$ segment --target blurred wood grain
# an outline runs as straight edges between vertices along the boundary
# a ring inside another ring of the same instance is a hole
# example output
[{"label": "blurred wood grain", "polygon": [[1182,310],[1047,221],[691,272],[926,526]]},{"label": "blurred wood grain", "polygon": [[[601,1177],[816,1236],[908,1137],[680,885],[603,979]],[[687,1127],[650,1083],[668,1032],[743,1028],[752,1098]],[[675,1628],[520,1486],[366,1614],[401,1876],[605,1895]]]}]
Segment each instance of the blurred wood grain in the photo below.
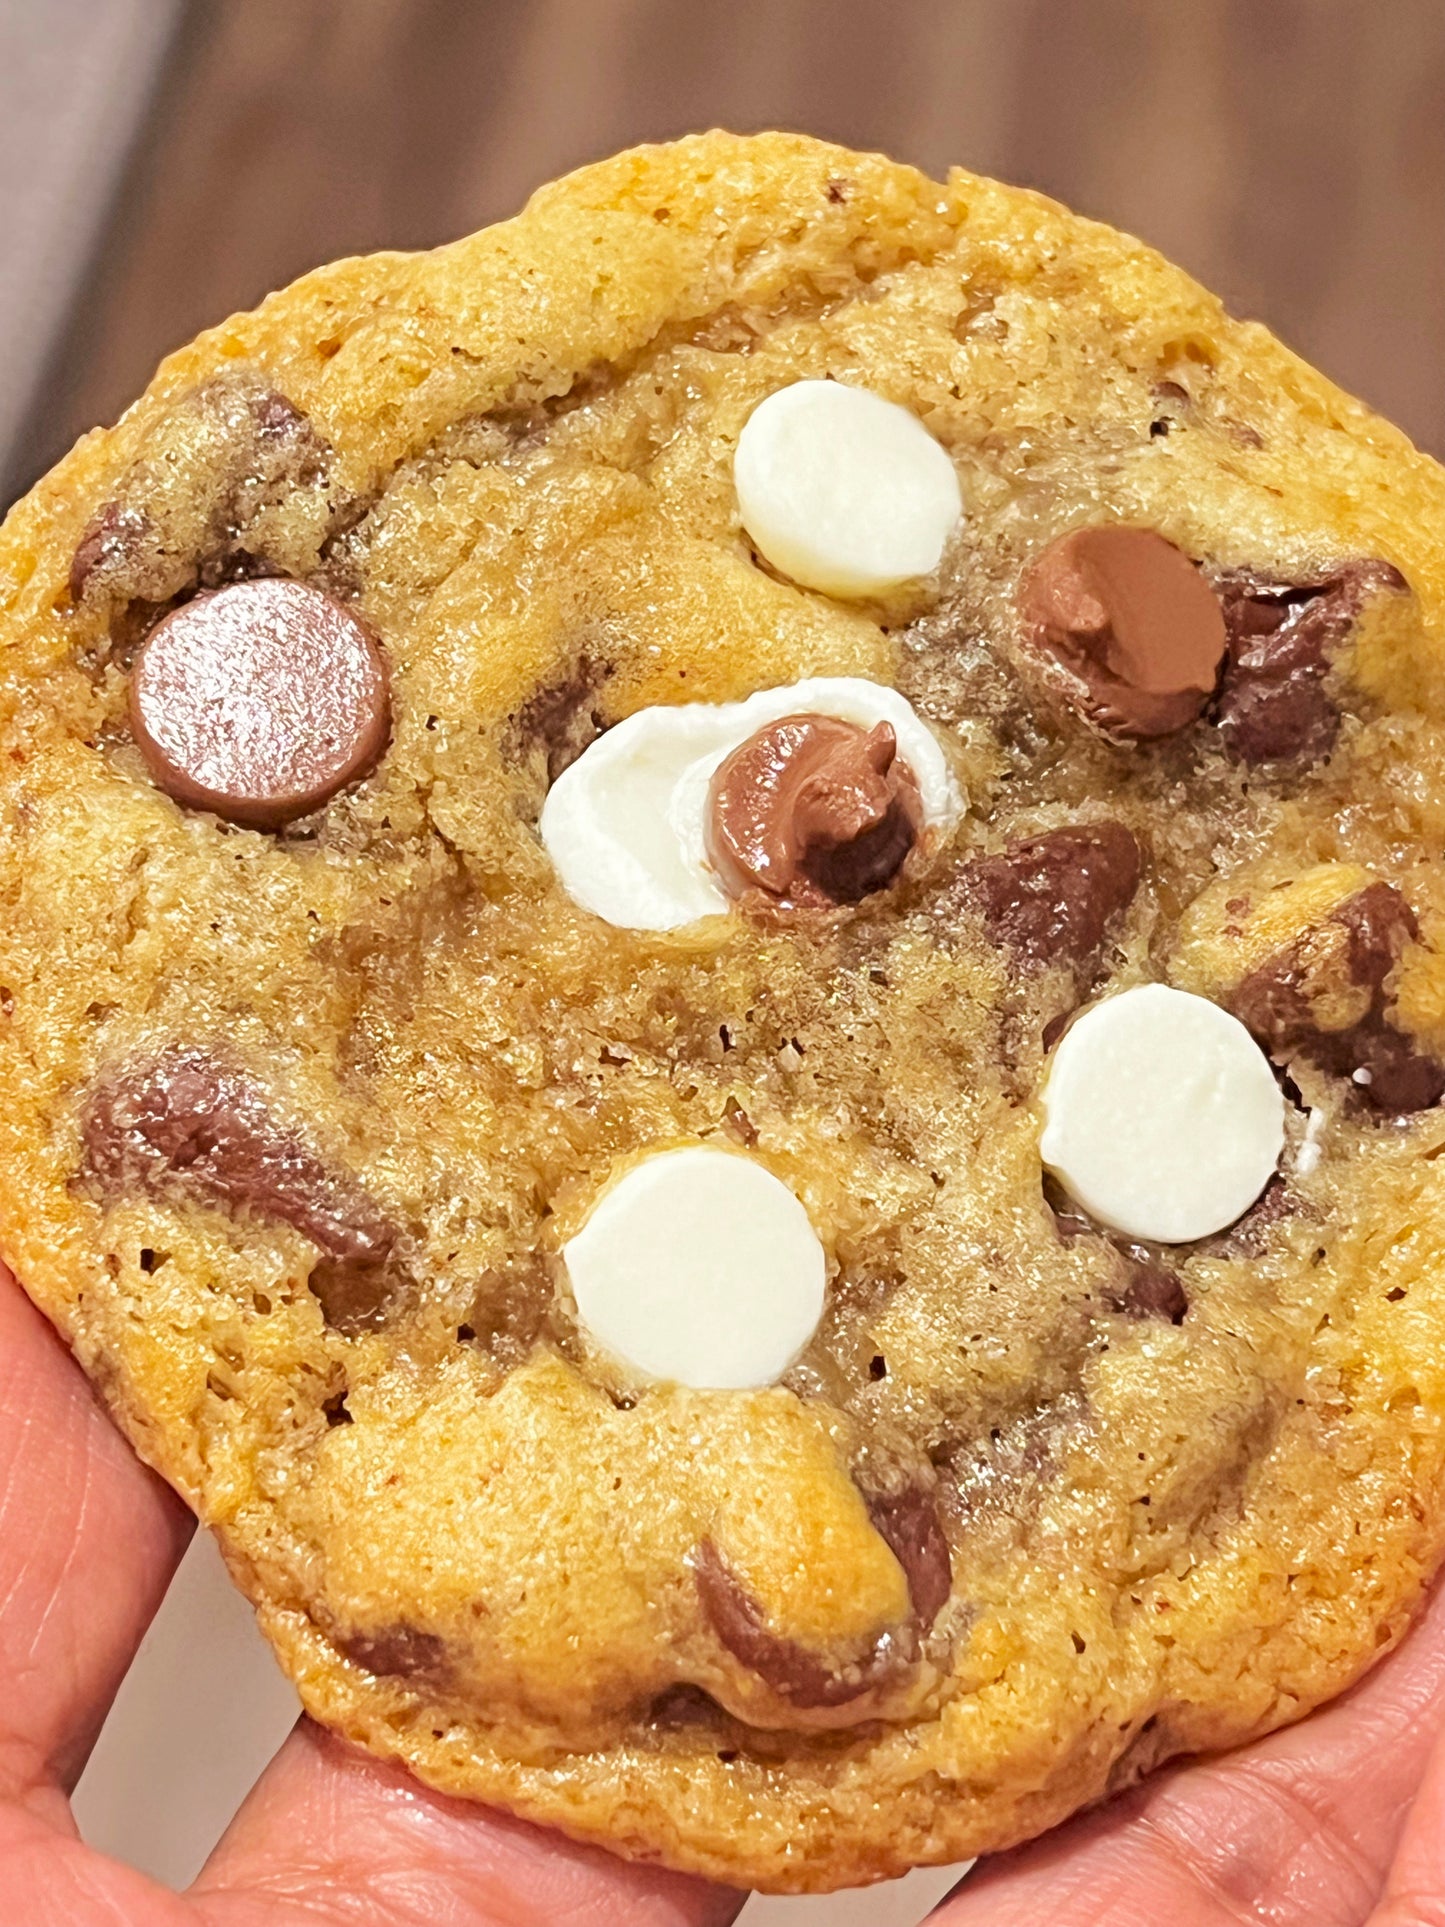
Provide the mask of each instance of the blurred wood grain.
[{"label": "blurred wood grain", "polygon": [[47,466],[84,427],[113,418],[143,385],[162,352],[325,258],[378,246],[427,246],[511,212],[542,179],[623,145],[711,125],[794,127],[889,152],[937,172],[954,162],[1037,187],[1144,236],[1445,456],[1445,6],[1434,0],[804,0],[225,0],[193,8],[190,25],[21,453],[21,480]]}]

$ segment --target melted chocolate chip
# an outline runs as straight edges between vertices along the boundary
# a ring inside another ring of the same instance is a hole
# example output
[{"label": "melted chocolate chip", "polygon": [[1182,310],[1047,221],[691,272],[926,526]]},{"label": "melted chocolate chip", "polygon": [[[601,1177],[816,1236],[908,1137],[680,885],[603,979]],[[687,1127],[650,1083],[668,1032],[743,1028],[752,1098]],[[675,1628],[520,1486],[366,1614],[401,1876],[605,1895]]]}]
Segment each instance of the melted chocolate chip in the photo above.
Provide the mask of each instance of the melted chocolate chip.
[{"label": "melted chocolate chip", "polygon": [[871,1521],[898,1561],[906,1576],[917,1631],[926,1633],[952,1594],[952,1569],[950,1552],[932,1496],[916,1483],[890,1495],[864,1494]]},{"label": "melted chocolate chip", "polygon": [[680,1682],[667,1688],[653,1699],[648,1708],[647,1717],[658,1726],[670,1729],[685,1729],[705,1725],[714,1726],[729,1719],[719,1703],[702,1688],[689,1682]]},{"label": "melted chocolate chip", "polygon": [[1067,1243],[1081,1237],[1101,1237],[1114,1247],[1122,1263],[1119,1280],[1103,1289],[1110,1309],[1136,1319],[1163,1318],[1174,1324],[1180,1323],[1188,1310],[1188,1297],[1182,1278],[1146,1247],[1103,1231],[1071,1198],[1051,1174],[1046,1174],[1043,1181],[1044,1200],[1052,1216],[1057,1235]]},{"label": "melted chocolate chip", "polygon": [[345,606],[315,589],[283,579],[257,579],[198,596],[163,620],[147,638],[130,677],[130,718],[134,737],[157,784],[179,802],[251,827],[273,829],[313,810],[375,767],[391,733],[385,659],[370,628]]},{"label": "melted chocolate chip", "polygon": [[974,1435],[942,1441],[932,1454],[939,1473],[939,1502],[946,1506],[950,1524],[969,1552],[982,1552],[986,1564],[990,1562],[989,1545],[1020,1544],[1037,1516],[1069,1446],[1087,1433],[1091,1424],[1086,1400],[1072,1392]]},{"label": "melted chocolate chip", "polygon": [[1151,390],[1154,399],[1161,404],[1186,409],[1192,405],[1192,398],[1188,390],[1176,380],[1166,378],[1155,382]]},{"label": "melted chocolate chip", "polygon": [[1395,886],[1376,881],[1336,906],[1323,921],[1262,963],[1236,988],[1230,1000],[1233,1011],[1279,1063],[1301,1057],[1330,1074],[1348,1079],[1367,1102],[1383,1112],[1402,1113],[1428,1108],[1445,1095],[1445,1066],[1427,1054],[1393,1021],[1386,982],[1406,948],[1420,936],[1414,912]]},{"label": "melted chocolate chip", "polygon": [[402,1621],[376,1630],[352,1632],[336,1638],[335,1644],[347,1659],[378,1677],[414,1678],[425,1675],[436,1675],[445,1669],[446,1643],[439,1637]]},{"label": "melted chocolate chip", "polygon": [[1166,1713],[1150,1715],[1110,1767],[1107,1784],[1107,1796],[1110,1800],[1127,1791],[1179,1752],[1187,1749],[1187,1742],[1180,1737],[1178,1728],[1169,1717],[1170,1708]]},{"label": "melted chocolate chip", "polygon": [[[356,504],[331,497],[327,482],[332,451],[305,415],[250,368],[239,365],[176,398],[149,427],[142,455],[118,481],[115,499],[102,508],[83,536],[71,561],[72,599],[119,613],[132,604],[146,604],[156,614],[199,585],[209,587],[252,575],[309,573],[321,563],[323,547]],[[274,513],[284,502],[285,518]]]},{"label": "melted chocolate chip", "polygon": [[705,1615],[722,1644],[781,1697],[800,1709],[842,1706],[884,1683],[898,1662],[899,1653],[887,1634],[869,1653],[838,1668],[830,1667],[800,1643],[770,1632],[765,1625],[762,1608],[732,1572],[711,1540],[702,1540],[693,1554],[694,1579]]},{"label": "melted chocolate chip", "polygon": [[323,1256],[313,1267],[307,1279],[308,1287],[319,1303],[325,1323],[331,1329],[347,1336],[383,1328],[395,1310],[400,1283],[395,1266],[386,1258],[374,1262],[355,1258],[337,1259]]},{"label": "melted chocolate chip", "polygon": [[1267,1247],[1271,1227],[1299,1214],[1314,1215],[1282,1175],[1277,1172],[1253,1206],[1229,1228],[1200,1243],[1199,1250],[1228,1257],[1257,1256]]},{"label": "melted chocolate chip", "polygon": [[1168,1267],[1151,1259],[1125,1253],[1129,1266],[1127,1277],[1118,1289],[1110,1294],[1111,1307],[1129,1317],[1143,1319],[1163,1319],[1175,1325],[1181,1323],[1188,1309],[1188,1300],[1183,1281]]},{"label": "melted chocolate chip", "polygon": [[1195,565],[1183,552],[1152,529],[1100,524],[1072,530],[1045,549],[1026,576],[1019,597],[1025,645],[1049,665],[1052,679],[1071,703],[1102,730],[1124,739],[1152,738],[1182,730],[1199,717],[1214,692],[1225,650],[1225,626],[1218,599]]},{"label": "melted chocolate chip", "polygon": [[74,603],[83,602],[93,581],[98,581],[121,568],[129,555],[145,538],[149,529],[148,520],[142,511],[113,501],[104,505],[84,531],[72,558],[68,584],[70,597]]},{"label": "melted chocolate chip", "polygon": [[523,1253],[506,1264],[486,1268],[477,1279],[475,1291],[465,1315],[466,1342],[478,1342],[499,1366],[509,1370],[522,1363],[533,1349],[546,1326],[553,1297],[552,1283],[544,1261],[537,1253]]},{"label": "melted chocolate chip", "polygon": [[1445,1065],[1421,1052],[1406,1036],[1387,1023],[1367,1044],[1359,1040],[1350,1054],[1358,1059],[1357,1071],[1368,1073],[1368,1083],[1360,1082],[1364,1097],[1375,1110],[1401,1116],[1433,1107],[1445,1093]]},{"label": "melted chocolate chip", "polygon": [[537,690],[515,714],[512,726],[524,753],[535,743],[545,755],[548,784],[553,783],[603,731],[604,723],[595,703],[599,689],[612,672],[611,666],[585,655],[580,657],[567,676]]},{"label": "melted chocolate chip", "polygon": [[759,1133],[746,1108],[730,1095],[725,1105],[722,1123],[725,1130],[749,1150],[759,1142]]},{"label": "melted chocolate chip", "polygon": [[1098,1226],[1070,1197],[1056,1178],[1050,1172],[1045,1172],[1042,1181],[1044,1202],[1050,1214],[1057,1236],[1066,1243],[1082,1236],[1100,1235]]},{"label": "melted chocolate chip", "polygon": [[319,463],[325,451],[325,445],[319,441],[307,417],[280,393],[268,390],[252,399],[251,408],[259,433],[264,436],[306,444],[308,459]]},{"label": "melted chocolate chip", "polygon": [[916,842],[922,813],[918,787],[911,771],[897,760],[895,734],[887,722],[868,729],[824,715],[789,716],[757,732],[728,756],[714,776],[709,795],[709,850],[723,883],[735,897],[758,893],[785,907],[824,908],[857,901],[892,882]]},{"label": "melted chocolate chip", "polygon": [[1409,593],[1400,571],[1384,561],[1360,561],[1314,584],[1279,584],[1243,571],[1224,575],[1217,585],[1228,633],[1228,651],[1215,717],[1226,753],[1245,765],[1318,761],[1329,754],[1339,730],[1340,712],[1327,684],[1332,661],[1348,641],[1367,603],[1377,595]]},{"label": "melted chocolate chip", "polygon": [[1111,928],[1133,900],[1141,875],[1141,853],[1136,839],[1122,824],[1107,821],[1062,828],[1010,844],[998,855],[973,859],[961,872],[957,885],[964,899],[979,915],[992,942],[1010,951],[1016,962],[1033,970],[1061,962],[1082,978],[1093,973]]},{"label": "melted chocolate chip", "polygon": [[338,1171],[277,1120],[262,1088],[199,1049],[176,1048],[143,1062],[125,1064],[102,1077],[86,1099],[80,1115],[81,1181],[105,1196],[124,1196],[138,1191],[175,1192],[287,1224],[309,1239],[329,1262],[322,1278],[370,1277],[373,1297],[397,1240],[397,1230],[352,1176]]}]

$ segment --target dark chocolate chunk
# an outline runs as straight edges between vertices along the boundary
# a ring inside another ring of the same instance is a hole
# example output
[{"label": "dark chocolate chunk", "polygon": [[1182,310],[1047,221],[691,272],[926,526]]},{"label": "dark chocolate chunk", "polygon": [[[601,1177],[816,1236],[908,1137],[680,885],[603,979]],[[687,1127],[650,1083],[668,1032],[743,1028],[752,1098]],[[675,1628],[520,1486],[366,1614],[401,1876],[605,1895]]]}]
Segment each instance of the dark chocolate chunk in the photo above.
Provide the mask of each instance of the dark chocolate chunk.
[{"label": "dark chocolate chunk", "polygon": [[895,733],[887,722],[868,730],[832,716],[809,714],[785,717],[753,734],[723,761],[712,780],[708,802],[708,847],[721,880],[732,895],[745,899],[758,893],[784,907],[823,908],[855,902],[887,885],[897,875],[917,839],[922,812],[916,778],[897,758]]},{"label": "dark chocolate chunk", "polygon": [[974,859],[961,871],[958,886],[964,899],[981,918],[991,941],[1009,950],[1019,964],[1035,969],[1061,962],[1083,977],[1094,970],[1110,929],[1132,901],[1140,881],[1141,855],[1137,841],[1121,823],[1107,821],[1062,828],[1011,844],[998,855]]},{"label": "dark chocolate chunk", "polygon": [[915,1625],[919,1633],[926,1633],[951,1595],[952,1569],[950,1553],[933,1498],[920,1485],[912,1484],[893,1494],[865,1494],[865,1502],[874,1526],[896,1557],[907,1578]]},{"label": "dark chocolate chunk", "polygon": [[1253,970],[1229,997],[1232,1010],[1280,1064],[1300,1057],[1330,1074],[1348,1079],[1371,1106],[1387,1113],[1406,1113],[1430,1107],[1445,1094],[1445,1068],[1394,1022],[1387,982],[1406,948],[1420,936],[1412,907],[1392,884],[1374,882],[1337,905],[1326,918]]},{"label": "dark chocolate chunk", "polygon": [[378,1677],[414,1678],[425,1675],[435,1676],[444,1670],[446,1661],[445,1642],[437,1636],[402,1621],[376,1630],[352,1632],[336,1638],[335,1644],[347,1659]]},{"label": "dark chocolate chunk", "polygon": [[248,1078],[201,1050],[177,1047],[143,1062],[125,1064],[105,1074],[89,1093],[80,1114],[82,1181],[106,1196],[173,1191],[289,1225],[310,1240],[333,1265],[381,1271],[397,1243],[398,1231],[353,1177],[335,1169],[276,1118],[266,1093]]},{"label": "dark chocolate chunk", "polygon": [[1215,716],[1223,746],[1232,758],[1247,765],[1319,761],[1330,753],[1338,733],[1341,715],[1327,682],[1333,659],[1348,641],[1368,601],[1379,595],[1408,593],[1408,584],[1398,570],[1381,560],[1356,561],[1317,583],[1281,584],[1243,571],[1222,575],[1217,585],[1228,634],[1228,650]]},{"label": "dark chocolate chunk", "polygon": [[1095,525],[1074,529],[1045,548],[1027,574],[1018,597],[1026,647],[1049,664],[1050,678],[1079,711],[1107,733],[1125,739],[1146,739],[1177,732],[1199,718],[1215,690],[1227,640],[1219,600],[1192,560],[1155,530],[1117,525]]},{"label": "dark chocolate chunk", "polygon": [[376,766],[390,732],[388,676],[384,657],[370,628],[343,604],[304,584],[269,577],[235,584],[186,602],[152,630],[134,665],[129,688],[132,731],[156,783],[179,802],[252,827],[273,829],[316,808]]},{"label": "dark chocolate chunk", "polygon": [[711,1540],[702,1540],[693,1554],[694,1579],[705,1614],[721,1643],[783,1699],[802,1709],[842,1706],[885,1682],[900,1660],[894,1642],[886,1635],[869,1653],[852,1662],[833,1668],[799,1643],[768,1631],[761,1606],[732,1572]]}]

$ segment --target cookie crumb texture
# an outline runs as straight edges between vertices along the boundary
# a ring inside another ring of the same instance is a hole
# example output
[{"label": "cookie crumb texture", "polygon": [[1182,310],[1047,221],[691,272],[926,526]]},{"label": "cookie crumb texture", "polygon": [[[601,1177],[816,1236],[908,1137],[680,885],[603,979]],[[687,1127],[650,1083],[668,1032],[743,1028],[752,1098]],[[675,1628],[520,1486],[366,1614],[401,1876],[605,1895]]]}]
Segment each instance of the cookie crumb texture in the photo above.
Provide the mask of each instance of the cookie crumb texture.
[{"label": "cookie crumb texture", "polygon": [[[829,1888],[1020,1841],[1177,1753],[1241,1742],[1337,1693],[1401,1634],[1442,1551],[1445,1381],[1445,478],[1401,437],[1142,246],[1028,194],[783,136],[709,136],[626,154],[541,191],[519,219],[426,256],[386,255],[327,267],[177,353],[118,427],[91,435],[11,515],[0,538],[1,1243],[132,1439],[211,1525],[313,1715],[426,1778],[641,1857],[772,1890]],[[966,807],[869,894],[786,913],[747,903],[668,933],[614,927],[561,889],[535,827],[548,786],[610,725],[650,704],[738,702],[758,690],[840,676],[896,687],[938,737]],[[1231,1009],[1274,1062],[1290,1105],[1280,1172],[1240,1222],[1193,1245],[1133,1245],[1042,1181],[1039,1094],[1057,1037],[1084,1003],[1154,981]],[[605,1188],[650,1153],[697,1143],[755,1160],[797,1196],[827,1253],[823,1320],[779,1384],[725,1392],[647,1381],[603,1351],[578,1318],[562,1253]],[[334,794],[274,827],[248,827],[171,788],[129,721],[135,663],[171,612],[279,576],[349,609],[385,658],[389,719],[368,708]],[[751,547],[734,494],[733,452],[752,409],[786,384],[831,377],[909,409],[955,466],[963,511],[935,573],[869,602],[802,589]],[[1096,524],[1154,531],[1147,595],[1130,574],[1136,543],[1051,545]],[[1195,611],[1188,662],[1165,660],[1150,625],[1182,595]]]}]

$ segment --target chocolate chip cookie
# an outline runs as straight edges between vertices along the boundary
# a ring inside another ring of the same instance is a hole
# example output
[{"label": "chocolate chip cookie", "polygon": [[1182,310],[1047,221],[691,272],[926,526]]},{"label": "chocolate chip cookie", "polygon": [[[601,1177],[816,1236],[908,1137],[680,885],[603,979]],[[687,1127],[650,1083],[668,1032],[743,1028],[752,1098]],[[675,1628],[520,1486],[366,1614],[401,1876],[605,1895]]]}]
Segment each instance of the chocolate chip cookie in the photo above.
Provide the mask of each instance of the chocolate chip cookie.
[{"label": "chocolate chip cookie", "polygon": [[210,1525],[313,1715],[422,1777],[638,1856],[769,1889],[825,1889],[1020,1841],[1179,1753],[1231,1745],[1309,1712],[1402,1635],[1445,1545],[1445,476],[1401,437],[1135,241],[964,173],[945,182],[798,137],[714,135],[626,154],[541,191],[517,220],[431,253],[322,269],[174,355],[120,425],[89,437],[13,511],[0,537],[0,1053],[0,1250],[64,1335],[131,1440]]}]

